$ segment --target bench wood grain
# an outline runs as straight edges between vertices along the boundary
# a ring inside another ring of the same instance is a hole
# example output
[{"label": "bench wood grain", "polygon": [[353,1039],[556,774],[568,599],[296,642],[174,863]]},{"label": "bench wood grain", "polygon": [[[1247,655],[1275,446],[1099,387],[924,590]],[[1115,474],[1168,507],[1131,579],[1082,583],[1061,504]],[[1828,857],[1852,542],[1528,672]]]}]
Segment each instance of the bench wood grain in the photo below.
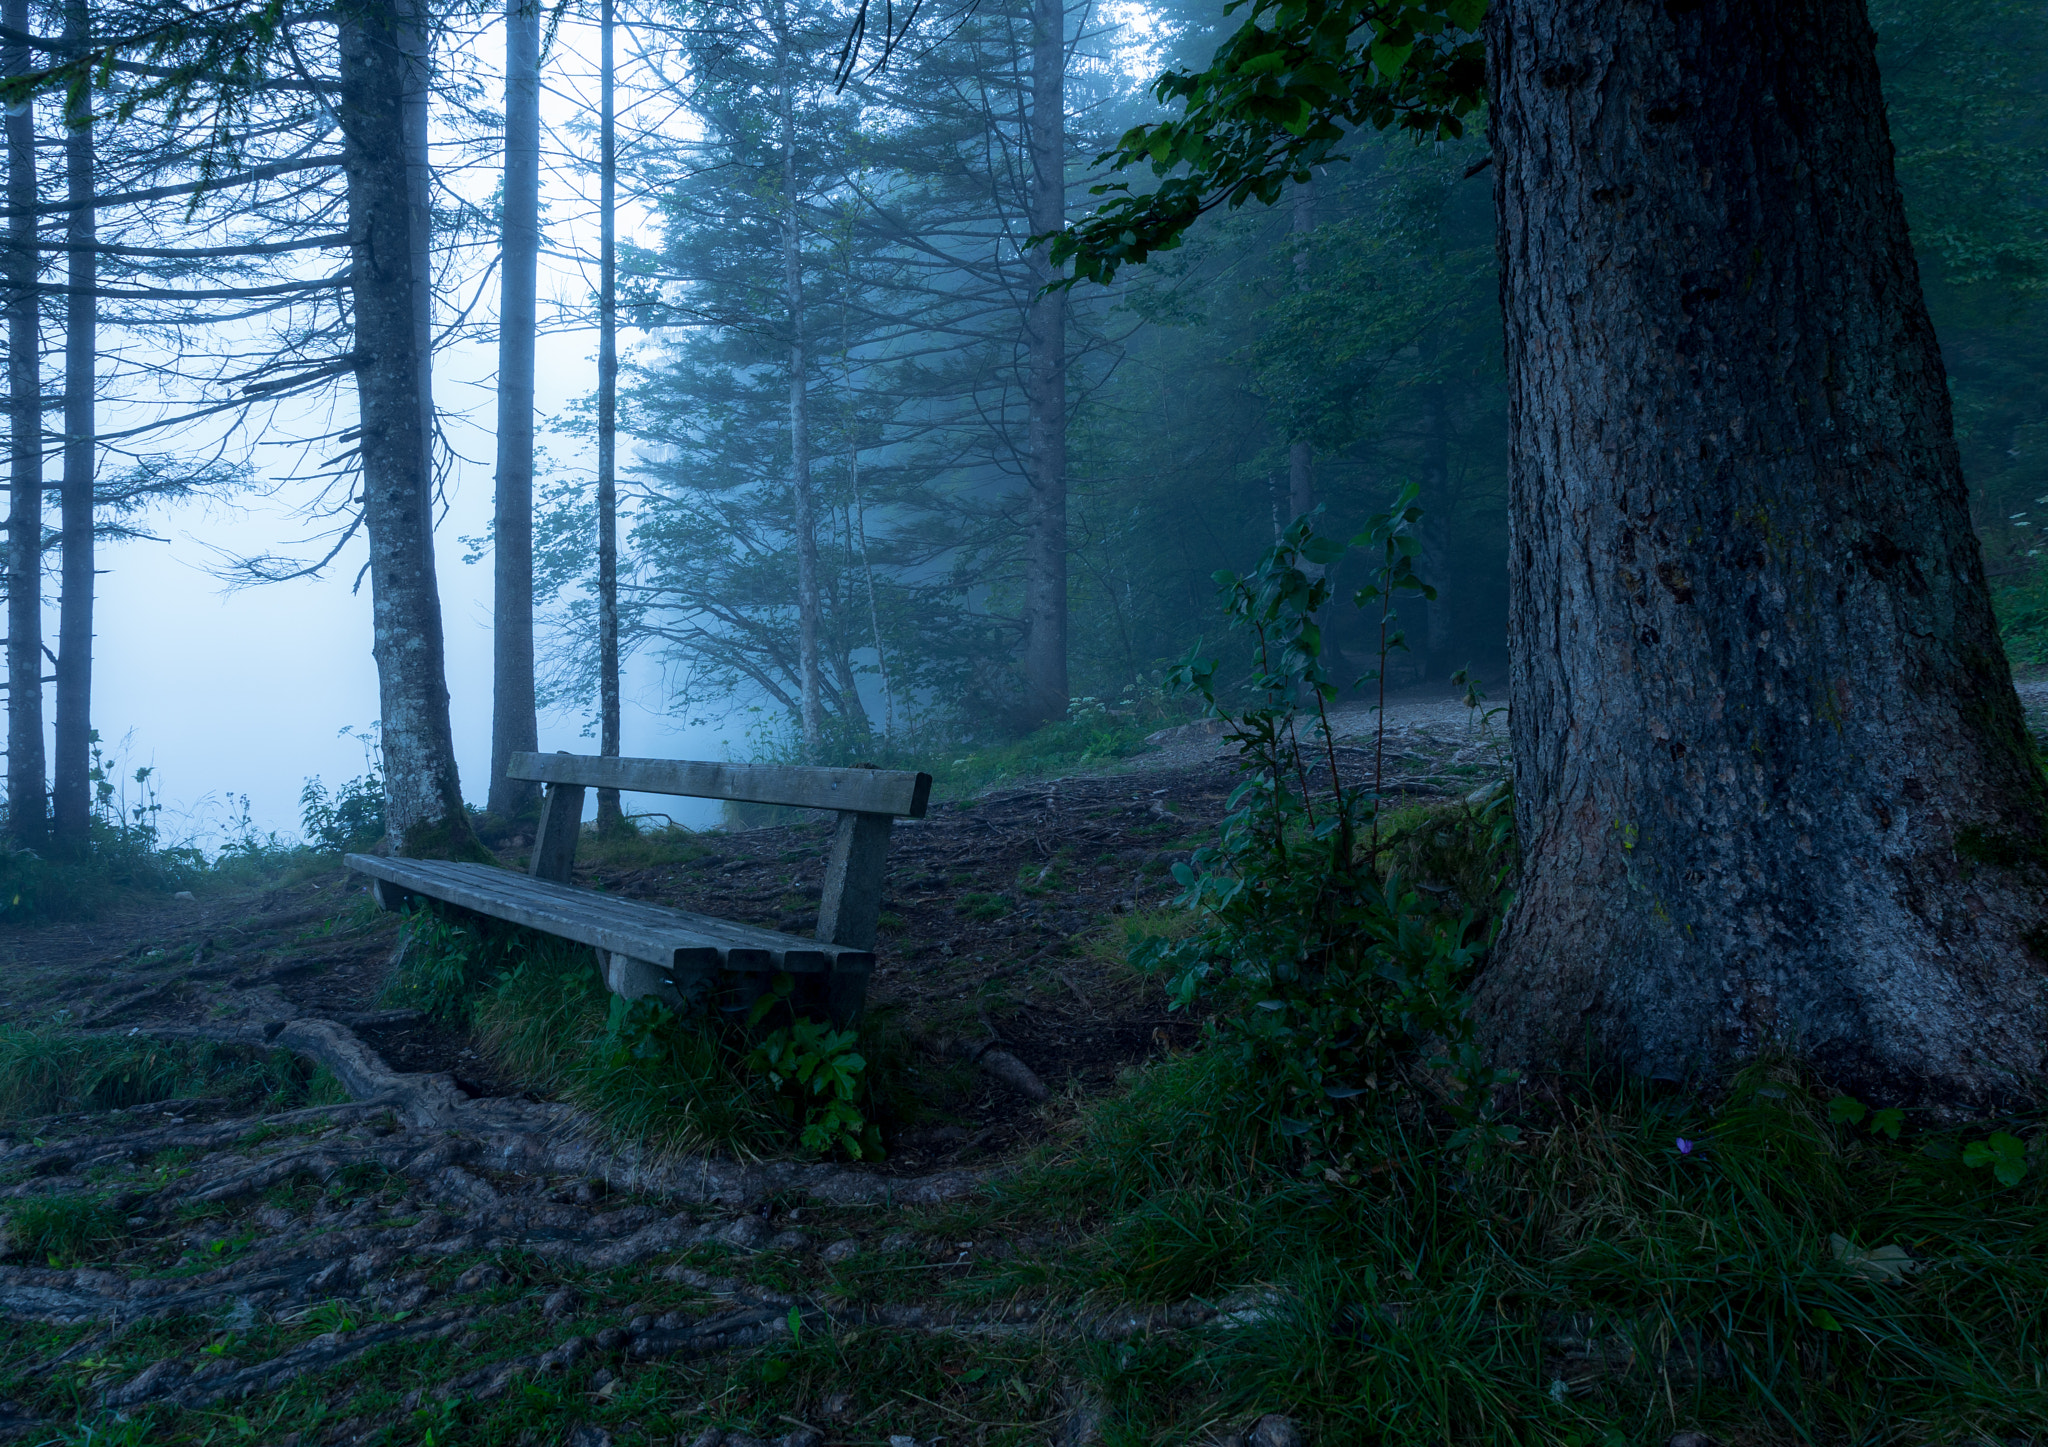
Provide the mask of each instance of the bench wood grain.
[{"label": "bench wood grain", "polygon": [[521,751],[512,755],[506,775],[524,781],[584,788],[603,788],[805,808],[919,818],[926,813],[932,781],[928,773],[893,770],[739,764],[722,762],[610,757]]},{"label": "bench wood grain", "polygon": [[609,954],[650,963],[683,975],[714,972],[865,973],[873,967],[873,953],[565,885],[482,864],[347,855],[347,867],[400,889],[591,946]]}]

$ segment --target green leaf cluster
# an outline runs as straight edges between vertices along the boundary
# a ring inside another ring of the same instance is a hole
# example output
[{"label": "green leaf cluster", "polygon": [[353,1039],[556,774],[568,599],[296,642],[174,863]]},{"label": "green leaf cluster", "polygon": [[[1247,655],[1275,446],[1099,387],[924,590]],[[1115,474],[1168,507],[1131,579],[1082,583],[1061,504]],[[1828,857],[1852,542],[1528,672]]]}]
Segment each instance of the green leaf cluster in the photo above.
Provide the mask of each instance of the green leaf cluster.
[{"label": "green leaf cluster", "polygon": [[[879,1159],[884,1153],[879,1131],[860,1108],[866,1089],[867,1060],[859,1051],[857,1030],[835,1028],[828,1022],[793,1013],[786,1023],[761,1034],[748,1057],[748,1068],[762,1076],[777,1091],[802,1147],[819,1155],[842,1153],[854,1159]],[[770,1014],[786,1008],[793,986],[790,976],[779,975],[774,989],[754,1004],[748,1022],[757,1029]]]},{"label": "green leaf cluster", "polygon": [[1106,199],[1091,216],[1051,238],[1053,264],[1074,266],[1065,283],[1110,281],[1119,268],[1176,246],[1195,219],[1218,206],[1239,207],[1252,198],[1270,205],[1290,181],[1307,181],[1313,167],[1338,159],[1347,134],[1360,127],[1397,128],[1422,139],[1457,138],[1484,99],[1485,63],[1479,28],[1486,0],[1446,0],[1428,5],[1385,0],[1239,0],[1229,10],[1250,9],[1204,70],[1175,69],[1159,78],[1152,90],[1160,104],[1182,106],[1179,117],[1134,127],[1097,161],[1119,171],[1146,164],[1161,182],[1147,194],[1132,193],[1128,182],[1105,182],[1091,189]]}]

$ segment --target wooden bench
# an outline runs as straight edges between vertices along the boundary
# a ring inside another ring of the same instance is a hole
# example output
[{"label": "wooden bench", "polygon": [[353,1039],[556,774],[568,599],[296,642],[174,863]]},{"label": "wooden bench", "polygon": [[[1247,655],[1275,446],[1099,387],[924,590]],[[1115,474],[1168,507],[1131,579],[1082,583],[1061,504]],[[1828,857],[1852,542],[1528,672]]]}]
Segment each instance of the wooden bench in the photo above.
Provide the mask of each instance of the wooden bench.
[{"label": "wooden bench", "polygon": [[[842,1026],[860,1013],[870,972],[891,828],[896,817],[923,817],[932,783],[929,774],[875,769],[775,766],[519,752],[513,755],[507,777],[546,785],[527,875],[484,864],[347,855],[346,866],[371,878],[379,906],[395,910],[417,895],[592,946],[609,990],[628,999],[654,997],[676,1008],[711,1001],[728,1010],[745,1010],[785,971],[797,981],[792,1002],[801,1010],[823,1012]],[[590,787],[835,811],[838,822],[827,860],[815,937],[810,939],[575,887],[568,883]]]}]

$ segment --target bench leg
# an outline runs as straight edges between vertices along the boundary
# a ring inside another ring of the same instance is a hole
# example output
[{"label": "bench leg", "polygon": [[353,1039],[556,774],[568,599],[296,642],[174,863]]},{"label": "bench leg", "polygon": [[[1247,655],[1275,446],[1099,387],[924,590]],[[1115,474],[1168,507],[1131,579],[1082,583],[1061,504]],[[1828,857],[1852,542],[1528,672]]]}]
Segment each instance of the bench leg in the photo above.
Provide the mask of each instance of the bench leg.
[{"label": "bench leg", "polygon": [[668,980],[668,972],[657,964],[610,952],[603,952],[606,985],[611,992],[629,1000],[652,997],[673,1009],[680,1009],[684,1003],[681,995]]},{"label": "bench leg", "polygon": [[404,889],[389,881],[374,878],[371,883],[372,895],[381,910],[399,913],[421,898],[416,893]]},{"label": "bench leg", "polygon": [[529,876],[561,883],[569,882],[581,824],[585,795],[584,786],[549,784],[546,789],[529,865]]},{"label": "bench leg", "polygon": [[892,822],[890,815],[841,810],[826,866],[816,938],[855,949],[868,950],[874,946]]},{"label": "bench leg", "polygon": [[841,968],[833,970],[828,978],[826,1008],[828,1016],[836,1028],[845,1029],[857,1023],[864,1006],[865,995],[870,971],[864,968],[854,969]]}]

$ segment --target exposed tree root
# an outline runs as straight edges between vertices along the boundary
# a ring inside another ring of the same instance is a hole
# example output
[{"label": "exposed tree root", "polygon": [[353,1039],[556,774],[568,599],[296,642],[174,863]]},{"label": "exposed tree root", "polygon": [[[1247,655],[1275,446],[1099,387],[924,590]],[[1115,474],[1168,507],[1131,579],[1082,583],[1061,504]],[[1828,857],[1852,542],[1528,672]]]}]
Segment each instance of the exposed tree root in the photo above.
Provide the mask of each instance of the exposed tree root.
[{"label": "exposed tree root", "polygon": [[[396,1320],[328,1334],[255,1364],[209,1359],[157,1361],[99,1396],[102,1408],[209,1407],[275,1388],[387,1344],[449,1337],[476,1324],[478,1313],[441,1303],[505,1282],[504,1271],[483,1260],[448,1287],[442,1262],[464,1256],[520,1258],[571,1272],[617,1271],[719,1239],[738,1250],[802,1250],[748,1209],[774,1196],[801,1194],[832,1204],[932,1204],[976,1190],[983,1177],[964,1170],[902,1180],[830,1165],[661,1158],[608,1144],[589,1120],[567,1105],[465,1098],[446,1074],[398,1074],[346,1026],[330,1019],[257,1020],[235,1025],[173,1028],[152,1033],[290,1049],[328,1069],[356,1099],[346,1103],[215,1122],[166,1125],[44,1144],[21,1144],[0,1153],[0,1168],[29,1176],[0,1195],[18,1198],[91,1197],[128,1216],[139,1237],[178,1247],[181,1220],[256,1198],[299,1179],[325,1183],[346,1172],[370,1170],[385,1181],[346,1210],[330,1210],[323,1195],[310,1216],[267,1206],[255,1214],[266,1234],[235,1249],[203,1224],[185,1241],[184,1269],[227,1251],[213,1269],[169,1277],[103,1269],[0,1265],[0,1319],[102,1328],[24,1373],[44,1378],[104,1352],[113,1339],[139,1322],[184,1317],[290,1316],[323,1302],[353,1298]],[[590,1350],[630,1360],[703,1356],[758,1344],[788,1330],[791,1310],[807,1325],[891,1324],[902,1330],[978,1332],[1039,1330],[1027,1309],[974,1317],[801,1302],[675,1265],[662,1277],[723,1298],[702,1319],[635,1320],[471,1373],[437,1392],[487,1398],[525,1374],[562,1369]],[[148,1169],[153,1157],[168,1151],[206,1152],[167,1173]],[[606,1205],[607,1189],[670,1201],[671,1207]],[[0,1437],[48,1426],[0,1409]]]}]

